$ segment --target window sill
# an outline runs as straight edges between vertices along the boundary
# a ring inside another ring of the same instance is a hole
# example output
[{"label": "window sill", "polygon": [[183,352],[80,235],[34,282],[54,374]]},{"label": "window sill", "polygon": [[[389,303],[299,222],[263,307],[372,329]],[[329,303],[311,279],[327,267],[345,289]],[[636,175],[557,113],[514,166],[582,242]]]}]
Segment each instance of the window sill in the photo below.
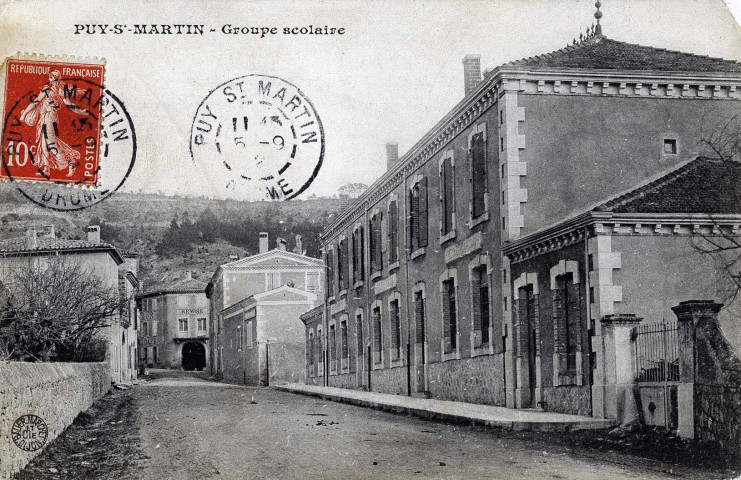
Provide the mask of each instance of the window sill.
[{"label": "window sill", "polygon": [[424,255],[426,250],[426,247],[421,247],[414,251],[410,254],[410,260],[412,260],[419,257]]},{"label": "window sill", "polygon": [[388,268],[388,272],[389,276],[391,274],[393,270],[398,269],[400,265],[400,263],[397,259],[397,261],[390,264],[389,264]]},{"label": "window sill", "polygon": [[382,277],[382,272],[380,271],[379,271],[372,273],[370,278],[372,282]]},{"label": "window sill", "polygon": [[334,302],[335,302],[335,298],[334,296],[331,296],[327,297],[327,303],[330,304]]},{"label": "window sill", "polygon": [[364,286],[364,282],[361,280],[358,281],[354,283],[354,288],[356,289],[360,288]]},{"label": "window sill", "polygon": [[346,288],[339,291],[338,296],[339,296],[341,300],[342,298],[347,296],[348,291]]},{"label": "window sill", "polygon": [[490,212],[486,211],[480,215],[474,219],[475,218],[471,218],[469,221],[469,229],[472,229],[478,225],[485,222],[489,220],[489,213]]},{"label": "window sill", "polygon": [[439,241],[441,246],[445,243],[455,238],[456,238],[456,229],[452,229],[451,231],[446,234],[441,236]]},{"label": "window sill", "polygon": [[403,359],[400,358],[396,360],[392,360],[390,363],[390,367],[388,368],[395,368],[402,367],[404,366]]},{"label": "window sill", "polygon": [[445,362],[446,361],[456,360],[460,360],[460,349],[456,349],[449,352],[446,352],[442,353],[441,357],[441,361]]}]

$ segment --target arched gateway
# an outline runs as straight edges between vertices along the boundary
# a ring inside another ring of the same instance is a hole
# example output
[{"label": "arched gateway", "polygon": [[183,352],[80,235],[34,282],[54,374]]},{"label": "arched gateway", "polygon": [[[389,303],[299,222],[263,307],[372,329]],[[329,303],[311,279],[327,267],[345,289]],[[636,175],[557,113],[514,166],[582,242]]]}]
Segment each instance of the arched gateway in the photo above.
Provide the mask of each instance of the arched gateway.
[{"label": "arched gateway", "polygon": [[196,370],[200,371],[204,369],[206,364],[206,353],[205,346],[199,342],[186,342],[182,348],[182,369],[189,371]]}]

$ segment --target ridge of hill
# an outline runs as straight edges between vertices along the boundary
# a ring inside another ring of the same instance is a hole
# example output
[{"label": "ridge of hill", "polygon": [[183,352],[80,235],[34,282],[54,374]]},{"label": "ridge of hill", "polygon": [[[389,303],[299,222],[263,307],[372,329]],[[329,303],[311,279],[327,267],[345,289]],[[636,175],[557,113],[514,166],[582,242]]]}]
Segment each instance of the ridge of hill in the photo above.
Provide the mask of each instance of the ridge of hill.
[{"label": "ridge of hill", "polygon": [[320,233],[353,200],[345,198],[314,198],[281,202],[222,200],[149,194],[119,193],[92,207],[76,212],[57,212],[36,206],[27,200],[11,185],[0,185],[0,239],[22,236],[27,229],[34,227],[39,230],[46,225],[53,225],[58,238],[85,239],[87,225],[100,224],[102,240],[125,250],[140,254],[140,276],[147,289],[184,277],[188,270],[195,279],[207,282],[218,266],[229,261],[235,255],[241,258],[258,252],[258,233],[264,231],[269,233],[270,249],[275,247],[277,236],[287,239],[289,251],[295,248],[295,235],[302,235],[303,249],[308,256],[319,257]]}]

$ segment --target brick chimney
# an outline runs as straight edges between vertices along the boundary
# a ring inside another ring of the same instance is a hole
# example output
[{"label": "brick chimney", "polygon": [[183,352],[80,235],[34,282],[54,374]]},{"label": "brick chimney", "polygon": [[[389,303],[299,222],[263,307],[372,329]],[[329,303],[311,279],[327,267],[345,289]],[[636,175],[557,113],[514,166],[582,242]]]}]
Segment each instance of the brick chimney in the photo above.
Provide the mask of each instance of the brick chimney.
[{"label": "brick chimney", "polygon": [[36,232],[35,228],[32,227],[26,231],[26,247],[30,249],[35,249],[38,245]]},{"label": "brick chimney", "polygon": [[399,159],[398,148],[398,142],[387,142],[385,145],[386,149],[387,161],[387,170],[391,170],[396,163],[397,163]]},{"label": "brick chimney", "polygon": [[286,251],[287,244],[286,240],[280,237],[279,236],[276,240],[276,245],[277,249],[282,251]]},{"label": "brick chimney", "polygon": [[53,225],[44,225],[44,230],[43,235],[44,237],[54,239],[55,237],[55,226]]},{"label": "brick chimney", "polygon": [[259,235],[259,253],[264,253],[268,252],[269,248],[269,240],[268,233],[266,232],[260,232]]},{"label": "brick chimney", "polygon": [[300,234],[296,234],[295,237],[295,243],[294,252],[300,255],[303,255],[302,237]]},{"label": "brick chimney", "polygon": [[95,243],[93,244],[101,243],[100,230],[100,226],[96,225],[91,225],[87,227],[87,238],[89,243]]},{"label": "brick chimney", "polygon": [[464,74],[465,96],[471,93],[481,81],[481,68],[480,55],[466,55],[463,60],[464,70]]}]

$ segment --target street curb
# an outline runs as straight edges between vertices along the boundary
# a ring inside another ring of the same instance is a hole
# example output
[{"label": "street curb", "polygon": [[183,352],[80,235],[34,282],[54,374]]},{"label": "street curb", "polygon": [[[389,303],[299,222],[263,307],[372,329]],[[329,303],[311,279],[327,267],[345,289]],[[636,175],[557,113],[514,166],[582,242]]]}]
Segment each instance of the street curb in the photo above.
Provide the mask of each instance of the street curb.
[{"label": "street curb", "polygon": [[276,385],[271,388],[290,393],[320,398],[340,403],[344,403],[388,412],[402,415],[404,414],[428,420],[460,425],[468,425],[517,431],[565,432],[577,430],[598,429],[606,429],[617,425],[614,420],[608,419],[585,422],[535,422],[494,420],[467,415],[450,413],[389,403],[385,403],[326,392],[313,391],[282,385]]}]

